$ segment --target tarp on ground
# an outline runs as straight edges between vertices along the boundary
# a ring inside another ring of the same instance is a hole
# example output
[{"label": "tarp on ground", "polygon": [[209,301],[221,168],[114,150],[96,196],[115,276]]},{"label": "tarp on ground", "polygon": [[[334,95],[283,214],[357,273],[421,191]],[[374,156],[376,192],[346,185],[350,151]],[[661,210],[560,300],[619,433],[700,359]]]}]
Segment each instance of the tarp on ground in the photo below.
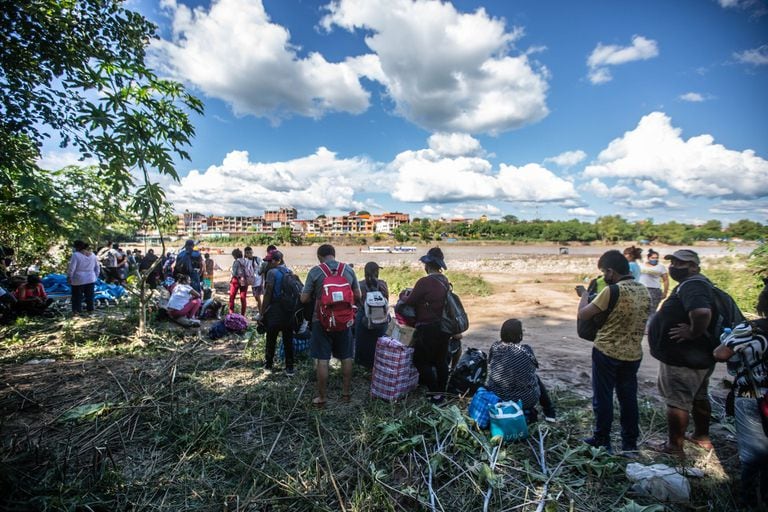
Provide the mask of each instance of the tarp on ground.
[{"label": "tarp on ground", "polygon": [[[49,274],[40,279],[48,296],[55,299],[57,298],[71,296],[72,291],[71,286],[67,283],[67,279],[66,275],[60,274]],[[126,292],[125,288],[119,285],[109,284],[98,278],[95,284],[95,300],[102,300],[113,301],[122,297]]]}]

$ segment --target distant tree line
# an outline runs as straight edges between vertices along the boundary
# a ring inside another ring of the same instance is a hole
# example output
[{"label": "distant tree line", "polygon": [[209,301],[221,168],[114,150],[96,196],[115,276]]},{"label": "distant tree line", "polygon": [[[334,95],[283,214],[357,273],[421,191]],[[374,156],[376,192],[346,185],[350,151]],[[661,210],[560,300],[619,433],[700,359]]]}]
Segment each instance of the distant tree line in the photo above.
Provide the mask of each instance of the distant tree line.
[{"label": "distant tree line", "polygon": [[498,220],[476,220],[470,223],[451,223],[428,219],[415,218],[411,223],[401,226],[393,233],[398,242],[440,240],[451,237],[475,240],[544,241],[564,243],[569,242],[614,242],[632,240],[643,240],[674,245],[691,243],[696,241],[740,239],[753,241],[768,239],[768,227],[759,222],[743,219],[723,227],[721,221],[710,220],[701,225],[686,224],[674,221],[657,224],[651,219],[630,221],[618,215],[602,216],[592,223],[578,220],[521,220],[510,214]]}]

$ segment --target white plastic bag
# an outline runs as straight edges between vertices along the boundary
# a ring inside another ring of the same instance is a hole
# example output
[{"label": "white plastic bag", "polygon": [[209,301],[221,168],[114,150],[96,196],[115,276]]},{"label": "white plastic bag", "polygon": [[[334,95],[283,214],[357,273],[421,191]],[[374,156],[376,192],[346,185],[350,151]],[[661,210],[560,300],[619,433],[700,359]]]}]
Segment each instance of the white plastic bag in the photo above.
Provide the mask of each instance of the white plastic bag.
[{"label": "white plastic bag", "polygon": [[685,503],[690,501],[690,485],[686,477],[679,473],[676,469],[663,464],[655,464],[647,466],[637,463],[629,463],[626,468],[626,473],[629,480],[636,483],[631,488],[636,492],[653,497],[663,502]]}]

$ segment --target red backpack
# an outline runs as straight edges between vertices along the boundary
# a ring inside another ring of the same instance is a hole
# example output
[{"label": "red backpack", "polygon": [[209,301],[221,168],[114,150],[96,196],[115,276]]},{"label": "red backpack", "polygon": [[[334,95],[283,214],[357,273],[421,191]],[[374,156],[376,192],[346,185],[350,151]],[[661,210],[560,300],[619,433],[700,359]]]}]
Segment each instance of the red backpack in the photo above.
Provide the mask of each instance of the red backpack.
[{"label": "red backpack", "polygon": [[354,325],[356,310],[354,296],[350,282],[342,275],[346,265],[340,262],[335,272],[332,272],[326,264],[322,263],[318,266],[325,275],[322,284],[321,294],[318,301],[318,315],[321,325],[325,331],[333,332],[342,331]]}]

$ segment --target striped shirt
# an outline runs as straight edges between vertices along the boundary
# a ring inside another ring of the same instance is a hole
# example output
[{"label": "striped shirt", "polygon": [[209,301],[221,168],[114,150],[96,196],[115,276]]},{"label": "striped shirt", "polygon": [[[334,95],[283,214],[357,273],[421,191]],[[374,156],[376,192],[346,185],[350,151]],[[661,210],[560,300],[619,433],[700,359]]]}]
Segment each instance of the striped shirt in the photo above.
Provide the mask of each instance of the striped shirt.
[{"label": "striped shirt", "polygon": [[735,383],[739,393],[750,393],[752,389],[747,377],[745,363],[749,365],[756,380],[757,387],[763,389],[768,388],[768,369],[765,364],[765,359],[768,348],[768,338],[766,334],[768,330],[768,319],[759,319],[753,323],[745,322],[735,326],[731,334],[722,339],[722,344],[734,350],[734,355],[728,362],[729,373],[735,376]]},{"label": "striped shirt", "polygon": [[530,346],[525,344],[517,344],[498,341],[491,346],[489,353],[489,367],[486,388],[493,392],[503,401],[522,401],[523,408],[527,409],[535,407],[540,397],[540,391],[536,374],[538,363]]}]

